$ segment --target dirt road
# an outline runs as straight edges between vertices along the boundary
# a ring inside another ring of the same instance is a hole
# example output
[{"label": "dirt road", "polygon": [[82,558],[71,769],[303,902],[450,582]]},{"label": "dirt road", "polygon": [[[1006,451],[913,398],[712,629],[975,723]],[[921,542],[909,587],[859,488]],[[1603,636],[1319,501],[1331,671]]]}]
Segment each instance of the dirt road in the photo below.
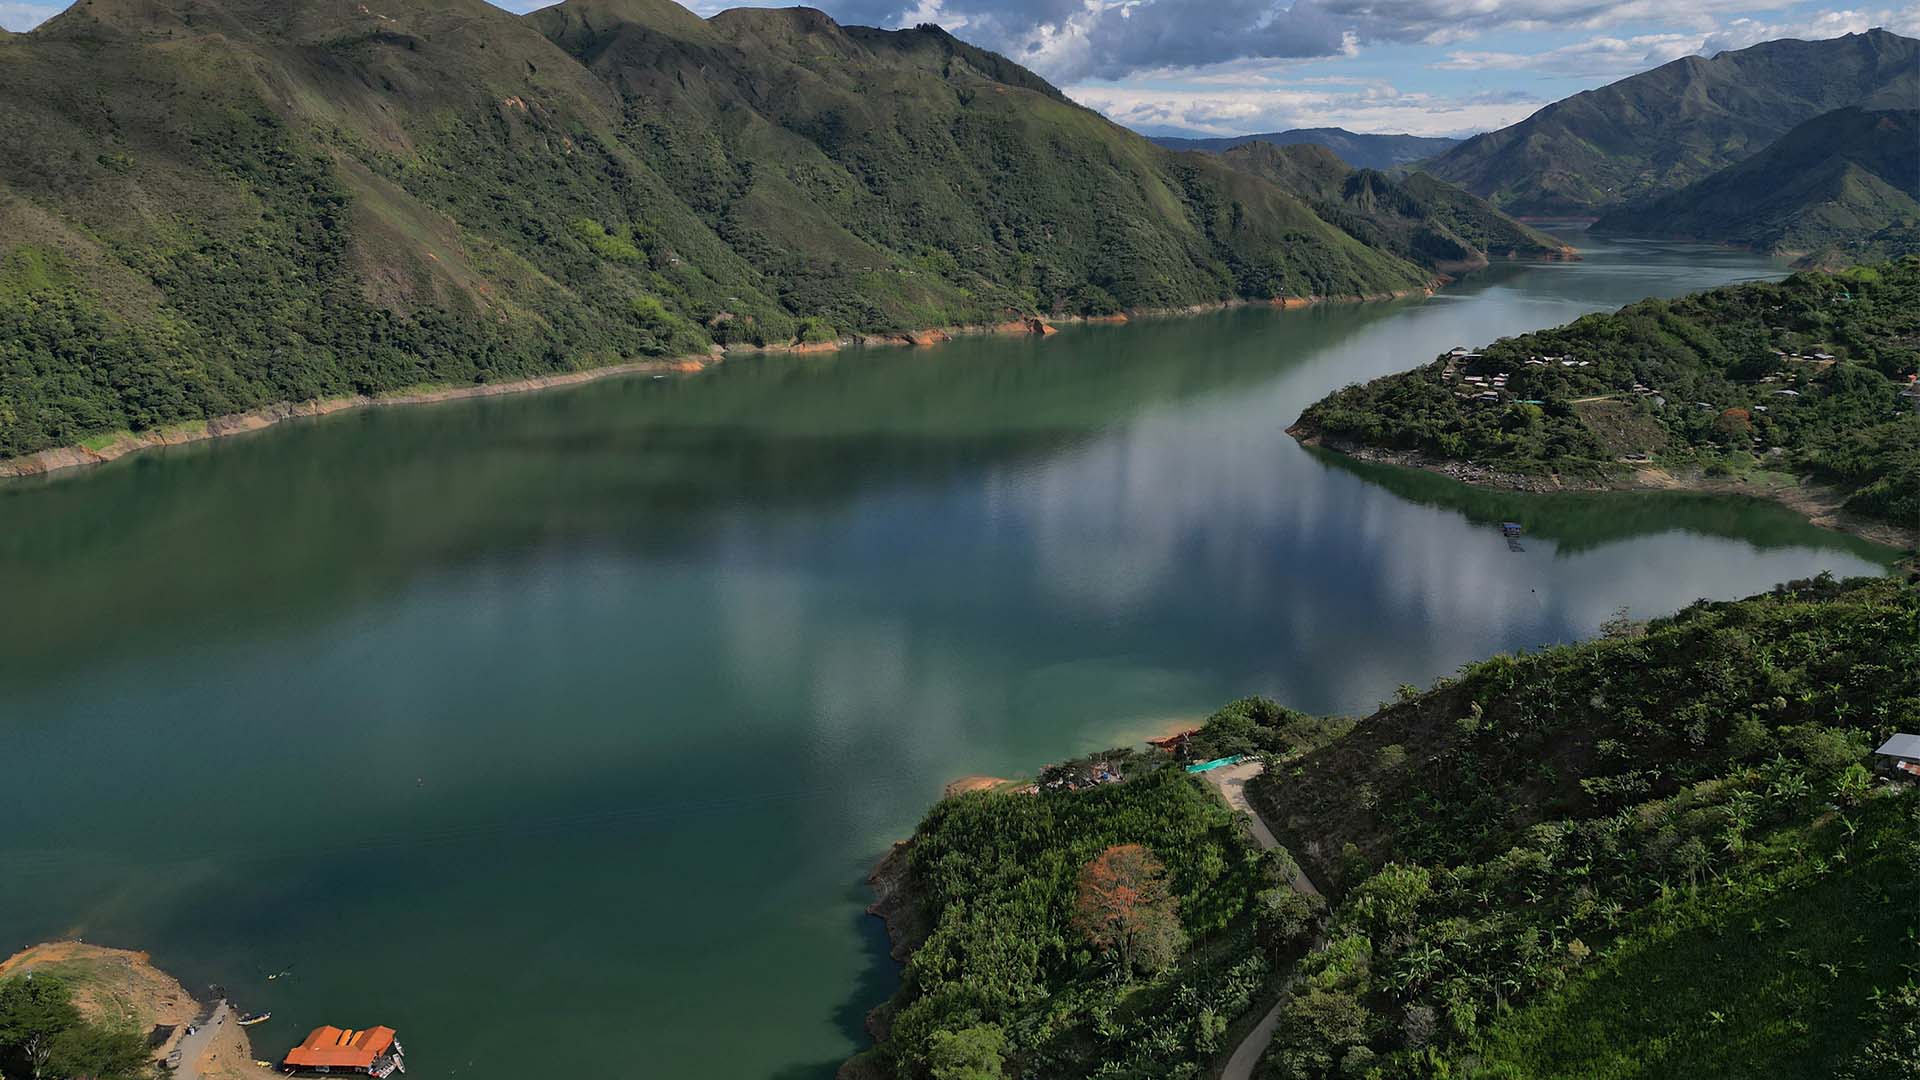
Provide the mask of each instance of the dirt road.
[{"label": "dirt road", "polygon": [[229,1005],[223,1000],[217,1004],[208,1020],[191,1033],[183,1036],[177,1044],[178,1063],[174,1075],[176,1080],[203,1080],[203,1060],[219,1035],[223,1034],[226,1025],[234,1023],[235,1018]]},{"label": "dirt road", "polygon": [[[1230,806],[1248,816],[1256,841],[1263,850],[1274,850],[1281,846],[1267,823],[1252,806],[1245,792],[1246,783],[1263,771],[1263,765],[1255,760],[1215,769],[1203,774],[1215,786]],[[1276,1030],[1286,990],[1293,980],[1290,976],[1281,997],[1246,1035],[1229,1057],[1220,1074],[1221,1080],[1250,1080]],[[1289,884],[1296,891],[1315,899],[1321,898],[1321,892],[1295,863],[1289,873]]]}]

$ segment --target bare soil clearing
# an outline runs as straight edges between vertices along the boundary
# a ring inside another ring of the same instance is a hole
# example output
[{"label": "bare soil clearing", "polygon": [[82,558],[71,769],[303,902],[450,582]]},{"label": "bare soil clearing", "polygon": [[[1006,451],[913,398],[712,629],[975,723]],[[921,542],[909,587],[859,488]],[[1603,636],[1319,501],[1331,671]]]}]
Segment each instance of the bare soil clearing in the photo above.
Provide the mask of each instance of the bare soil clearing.
[{"label": "bare soil clearing", "polygon": [[[164,1062],[181,1050],[176,1077],[182,1080],[258,1080],[278,1073],[256,1065],[249,1039],[224,1001],[209,1009],[196,1000],[171,976],[153,966],[147,953],[60,940],[29,947],[0,963],[0,979],[40,972],[66,981],[82,1014],[95,1023],[126,1025],[145,1033],[163,1025],[173,1029],[154,1049],[155,1061]],[[201,1025],[195,1035],[186,1035],[188,1025]]]}]

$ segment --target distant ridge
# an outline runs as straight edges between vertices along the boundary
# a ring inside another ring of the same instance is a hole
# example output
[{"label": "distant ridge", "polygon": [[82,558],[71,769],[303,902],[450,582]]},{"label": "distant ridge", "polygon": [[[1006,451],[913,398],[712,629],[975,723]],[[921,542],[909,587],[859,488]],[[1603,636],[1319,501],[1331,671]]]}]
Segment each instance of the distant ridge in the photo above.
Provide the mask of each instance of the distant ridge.
[{"label": "distant ridge", "polygon": [[1432,157],[1460,144],[1459,139],[1398,134],[1377,134],[1357,133],[1334,126],[1213,138],[1152,137],[1153,142],[1172,150],[1220,153],[1253,142],[1264,142],[1279,146],[1310,144],[1326,147],[1351,167],[1386,170]]},{"label": "distant ridge", "polygon": [[1920,250],[1920,109],[1872,110],[1849,108],[1827,113],[1801,124],[1759,153],[1651,203],[1610,213],[1594,224],[1595,231],[1708,239],[1741,244],[1770,253],[1802,257],[1819,264],[1881,259]]},{"label": "distant ridge", "polygon": [[1527,216],[1598,216],[1617,207],[1669,193],[1756,153],[1807,119],[1848,106],[1911,107],[1920,97],[1920,42],[1877,29],[1823,41],[1777,40],[1707,58],[1691,56],[1549,105],[1515,125],[1468,140],[1426,164],[1427,170],[1490,201],[1508,213]]},{"label": "distant ridge", "polygon": [[1485,268],[1491,259],[1567,259],[1576,255],[1568,245],[1511,218],[1470,193],[1418,170],[1400,176],[1371,168],[1351,168],[1324,146],[1310,144],[1278,145],[1254,140],[1223,153],[1222,161],[1270,181],[1306,202],[1317,215],[1366,243],[1445,275]]}]

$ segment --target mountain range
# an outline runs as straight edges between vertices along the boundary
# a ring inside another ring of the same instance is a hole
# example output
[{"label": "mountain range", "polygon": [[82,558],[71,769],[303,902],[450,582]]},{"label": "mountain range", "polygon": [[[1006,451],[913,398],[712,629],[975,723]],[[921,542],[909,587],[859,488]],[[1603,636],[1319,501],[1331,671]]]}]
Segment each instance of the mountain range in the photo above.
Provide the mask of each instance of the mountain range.
[{"label": "mountain range", "polygon": [[1869,260],[1920,249],[1920,109],[1867,110],[1848,107],[1807,121],[1754,155],[1649,203],[1610,212],[1593,225],[1595,231],[1713,239],[1806,259],[1811,263]]},{"label": "mountain range", "polygon": [[1212,155],[1171,153],[1079,106],[1028,70],[931,27],[896,32],[841,26],[813,9],[733,10],[705,20],[666,0],[575,0],[520,18],[478,0],[83,0],[35,30],[0,42],[0,456],[16,455],[121,429],[164,427],[278,402],[384,392],[424,384],[471,385],[732,345],[785,345],[1047,314],[1090,314],[1248,299],[1378,295],[1428,286],[1432,273],[1324,221],[1295,196]]},{"label": "mountain range", "polygon": [[1804,122],[1842,108],[1912,108],[1920,98],[1920,42],[1878,29],[1824,41],[1777,40],[1707,58],[1691,56],[1546,106],[1515,125],[1470,139],[1424,164],[1429,171],[1484,198],[1508,213],[1526,216],[1593,217],[1678,190],[1759,152]]},{"label": "mountain range", "polygon": [[[897,31],[841,26],[814,9],[742,9],[702,18],[667,0],[573,0],[521,17],[479,0],[82,0],[32,32],[0,36],[0,458],[282,403],[519,380],[648,358],[881,337],[913,339],[921,329],[1219,303],[1394,295],[1501,257],[1561,257],[1566,249],[1505,213],[1626,213],[1750,158],[1811,117],[1908,98],[1920,87],[1920,43],[1880,31],[1824,42],[1785,41],[1673,64],[1567,100],[1405,170],[1433,141],[1317,129],[1257,137],[1219,153],[1171,150],[1113,124],[1015,63],[930,26]],[[1742,172],[1622,225],[1796,250],[1892,252],[1911,242],[1911,200],[1878,122],[1808,127]],[[1767,170],[1794,172],[1767,192]]]},{"label": "mountain range", "polygon": [[1459,139],[1398,134],[1365,134],[1334,127],[1322,127],[1223,137],[1193,137],[1153,136],[1152,141],[1168,149],[1220,153],[1255,142],[1268,143],[1276,146],[1313,145],[1325,147],[1352,167],[1385,170],[1411,164],[1437,155],[1459,144]]},{"label": "mountain range", "polygon": [[1572,256],[1571,247],[1496,210],[1482,199],[1419,171],[1399,176],[1373,169],[1353,169],[1327,147],[1310,144],[1280,146],[1256,140],[1227,150],[1221,158],[1237,168],[1261,177],[1304,200],[1318,215],[1371,246],[1446,275],[1483,268],[1494,258],[1563,258]]}]

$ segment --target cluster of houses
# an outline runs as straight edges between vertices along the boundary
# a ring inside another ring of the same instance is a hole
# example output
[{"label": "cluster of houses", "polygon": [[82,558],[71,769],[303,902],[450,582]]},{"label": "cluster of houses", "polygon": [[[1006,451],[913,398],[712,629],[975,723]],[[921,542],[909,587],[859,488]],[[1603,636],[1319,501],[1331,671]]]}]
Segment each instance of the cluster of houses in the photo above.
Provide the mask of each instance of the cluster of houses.
[{"label": "cluster of houses", "polygon": [[1106,759],[1089,759],[1049,767],[1042,771],[1037,785],[1040,790],[1051,792],[1071,792],[1123,781],[1124,777],[1118,764]]},{"label": "cluster of houses", "polygon": [[[1459,380],[1453,395],[1460,399],[1496,402],[1507,396],[1507,384],[1511,373],[1503,371],[1484,374],[1461,374],[1459,367],[1461,363],[1485,358],[1484,354],[1456,346],[1446,356],[1441,378],[1450,382]],[[1533,355],[1522,362],[1525,367],[1550,367],[1556,365],[1566,368],[1589,367],[1593,361],[1577,359],[1570,355]],[[1537,400],[1528,404],[1541,404]]]},{"label": "cluster of houses", "polygon": [[1507,372],[1498,372],[1491,375],[1460,375],[1457,365],[1461,362],[1482,359],[1484,354],[1470,351],[1462,347],[1456,347],[1447,354],[1447,361],[1442,373],[1442,379],[1451,381],[1458,376],[1462,385],[1453,392],[1456,397],[1467,400],[1499,401],[1504,392],[1508,377]]},{"label": "cluster of houses", "polygon": [[1808,363],[1815,364],[1823,368],[1837,362],[1838,356],[1822,351],[1817,351],[1809,353],[1790,353],[1777,349],[1773,350],[1774,354],[1789,362]]}]

